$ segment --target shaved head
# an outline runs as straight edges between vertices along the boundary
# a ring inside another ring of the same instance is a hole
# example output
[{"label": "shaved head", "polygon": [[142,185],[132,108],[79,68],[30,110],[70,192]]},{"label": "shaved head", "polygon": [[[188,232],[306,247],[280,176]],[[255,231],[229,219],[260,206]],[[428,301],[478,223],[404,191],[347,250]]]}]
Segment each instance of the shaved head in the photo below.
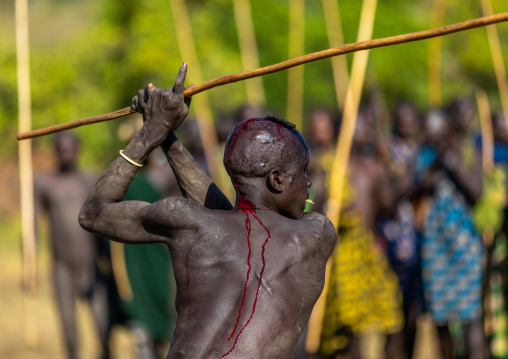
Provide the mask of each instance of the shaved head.
[{"label": "shaved head", "polygon": [[236,125],[230,133],[226,143],[224,158],[224,165],[233,182],[235,182],[235,176],[256,177],[266,176],[272,169],[282,169],[296,162],[303,161],[308,162],[308,150],[306,142],[294,125],[287,121],[273,117],[252,118]]}]

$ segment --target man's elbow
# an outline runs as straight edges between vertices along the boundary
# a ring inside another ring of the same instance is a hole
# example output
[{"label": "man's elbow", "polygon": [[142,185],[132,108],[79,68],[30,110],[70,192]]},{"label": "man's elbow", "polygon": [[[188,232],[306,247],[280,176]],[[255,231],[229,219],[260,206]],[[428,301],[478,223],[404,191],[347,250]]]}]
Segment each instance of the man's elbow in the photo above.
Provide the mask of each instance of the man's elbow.
[{"label": "man's elbow", "polygon": [[92,232],[93,232],[94,217],[89,209],[85,204],[81,209],[78,218],[79,223],[81,227],[87,231]]}]

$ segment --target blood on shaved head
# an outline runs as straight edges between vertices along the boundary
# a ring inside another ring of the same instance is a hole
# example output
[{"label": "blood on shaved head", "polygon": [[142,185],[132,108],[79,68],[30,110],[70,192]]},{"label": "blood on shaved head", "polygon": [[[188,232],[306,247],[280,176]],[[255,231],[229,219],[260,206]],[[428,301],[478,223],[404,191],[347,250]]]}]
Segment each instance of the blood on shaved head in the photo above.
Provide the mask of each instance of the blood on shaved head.
[{"label": "blood on shaved head", "polygon": [[260,177],[266,176],[272,170],[278,168],[284,168],[298,161],[308,161],[308,150],[307,145],[301,134],[297,131],[294,125],[287,121],[273,117],[268,117],[264,118],[253,118],[237,124],[230,133],[226,143],[224,158],[224,165],[230,177],[234,180],[233,176]]}]

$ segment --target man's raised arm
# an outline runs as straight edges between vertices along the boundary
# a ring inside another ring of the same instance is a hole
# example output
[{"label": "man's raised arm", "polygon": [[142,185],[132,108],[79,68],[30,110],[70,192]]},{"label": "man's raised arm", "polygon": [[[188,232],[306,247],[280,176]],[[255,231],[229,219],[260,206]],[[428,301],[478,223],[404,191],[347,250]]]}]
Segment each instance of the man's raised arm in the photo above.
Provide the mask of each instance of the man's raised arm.
[{"label": "man's raised arm", "polygon": [[[136,172],[154,148],[158,146],[178,127],[188,114],[190,99],[184,99],[183,94],[187,66],[185,62],[180,69],[174,87],[170,89],[153,91],[146,105],[143,118],[144,123],[142,127],[118,158],[111,164],[98,181],[92,190],[80,213],[79,220],[82,227],[89,231],[113,240],[129,243],[146,243],[164,241],[171,235],[171,222],[178,213],[178,205],[182,205],[182,201],[176,200],[171,203],[162,204],[158,202],[153,204],[139,201],[122,201],[129,186]],[[162,219],[155,226],[151,226],[152,222],[158,218]],[[165,201],[170,202],[171,198]]]},{"label": "man's raised arm", "polygon": [[162,143],[161,147],[176,176],[179,187],[184,197],[189,199],[207,208],[212,209],[228,210],[234,208],[227,198],[206,173],[202,169],[194,158],[185,148],[173,133]]},{"label": "man's raised arm", "polygon": [[[199,165],[195,159],[177,138],[173,131],[164,141],[161,145],[161,147],[175,175],[178,185],[183,196],[209,209],[215,209],[228,210],[234,208],[229,201],[207,174]],[[150,85],[143,90],[139,90],[137,95],[133,99],[133,107],[139,112],[143,113],[147,102],[152,92],[159,89],[154,86]]]}]

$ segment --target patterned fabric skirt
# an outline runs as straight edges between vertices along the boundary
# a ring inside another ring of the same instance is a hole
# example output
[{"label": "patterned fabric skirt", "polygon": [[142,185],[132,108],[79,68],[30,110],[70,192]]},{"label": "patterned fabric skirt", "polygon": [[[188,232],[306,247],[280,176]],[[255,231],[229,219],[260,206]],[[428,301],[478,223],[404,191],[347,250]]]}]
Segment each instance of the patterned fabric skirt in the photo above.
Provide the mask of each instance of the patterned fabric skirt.
[{"label": "patterned fabric skirt", "polygon": [[474,229],[469,210],[463,198],[457,192],[453,184],[448,178],[441,174],[438,178],[430,211],[425,221],[421,247],[423,284],[426,309],[430,311],[437,324],[444,324],[451,320],[467,321],[480,319],[482,315],[482,285],[485,254],[483,244],[481,239]]},{"label": "patterned fabric skirt", "polygon": [[347,212],[342,215],[339,231],[339,243],[332,257],[332,267],[327,296],[320,352],[324,355],[331,355],[345,348],[349,344],[344,331],[350,330],[356,334],[374,330],[387,334],[395,333],[401,330],[403,326],[403,315],[401,307],[402,300],[397,277],[389,267],[386,257],[375,245],[373,234],[368,230],[359,216]]}]

